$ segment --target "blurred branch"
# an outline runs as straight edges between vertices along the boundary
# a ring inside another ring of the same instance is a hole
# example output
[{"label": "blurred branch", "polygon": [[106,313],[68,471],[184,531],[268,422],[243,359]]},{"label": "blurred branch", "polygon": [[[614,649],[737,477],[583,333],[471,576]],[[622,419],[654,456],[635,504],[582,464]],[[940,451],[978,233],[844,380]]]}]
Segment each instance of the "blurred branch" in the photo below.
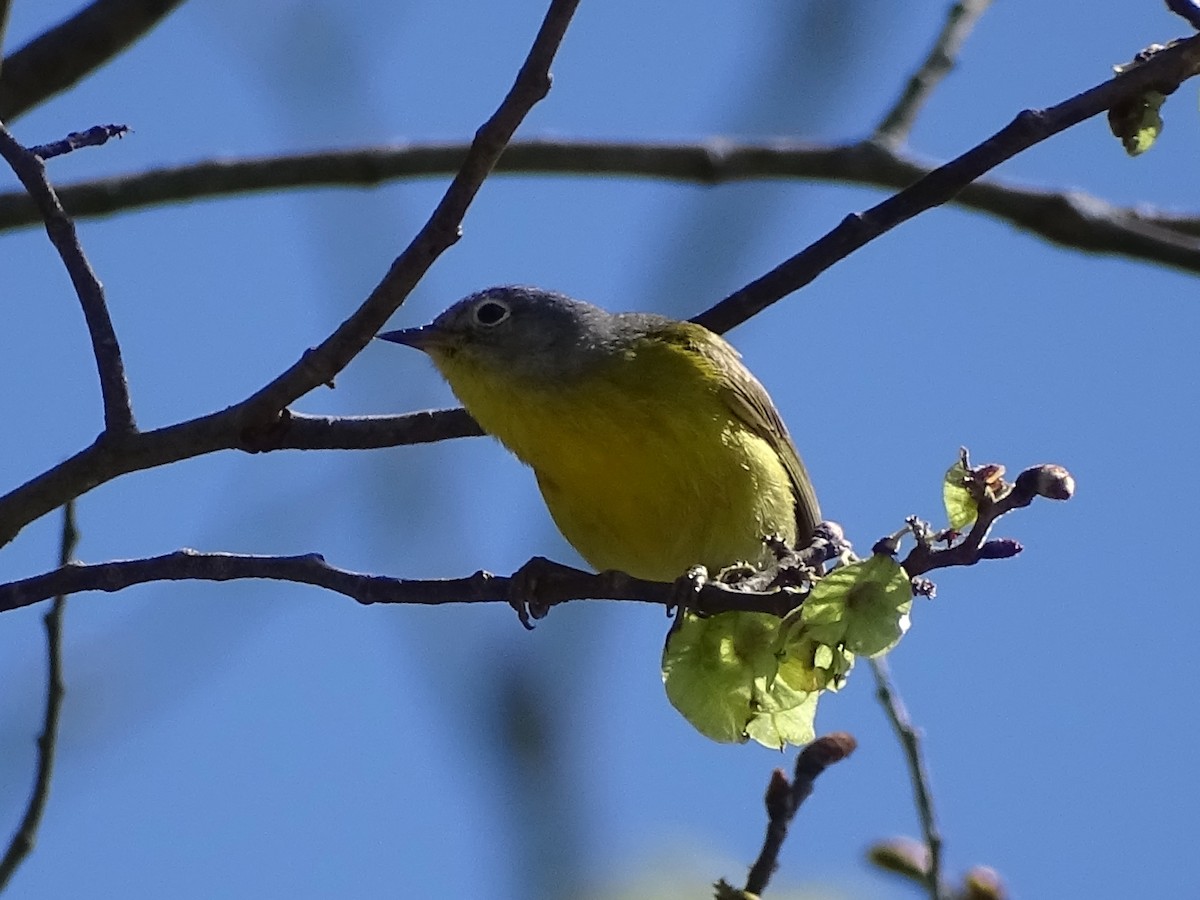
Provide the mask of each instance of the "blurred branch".
[{"label": "blurred branch", "polygon": [[[935,166],[911,153],[867,141],[841,145],[823,145],[784,140],[755,143],[715,139],[684,143],[609,142],[565,139],[528,139],[511,143],[497,163],[496,173],[560,174],[587,177],[622,175],[707,185],[759,179],[805,179],[903,189],[931,173]],[[468,151],[466,143],[428,143],[234,160],[214,160],[57,187],[63,205],[74,217],[100,216],[167,203],[287,188],[325,186],[370,186],[398,179],[429,177],[455,171]],[[1034,188],[991,177],[968,184],[947,202],[988,214],[1067,248],[1126,256],[1200,274],[1200,215],[1185,215],[1144,207],[1123,207],[1084,193]],[[0,231],[25,227],[40,220],[37,210],[23,191],[0,193]]]},{"label": "blurred branch", "polygon": [[[104,290],[83,251],[73,222],[66,214],[47,178],[44,163],[39,156],[23,147],[0,121],[0,154],[11,167],[37,206],[49,237],[67,270],[83,310],[97,366],[104,410],[104,437],[109,441],[116,441],[135,431],[135,423],[120,348],[105,299]],[[72,497],[63,497],[61,505]]]},{"label": "blurred branch", "polygon": [[12,54],[6,55],[0,65],[0,120],[11,121],[48,98],[70,87],[114,57],[140,38],[183,1],[181,0],[95,0],[72,17],[43,33]]},{"label": "blurred branch", "polygon": [[[320,345],[305,351],[297,362],[254,394],[219,412],[147,433],[130,433],[116,443],[102,436],[89,447],[0,498],[0,547],[12,540],[25,525],[79,495],[119,475],[239,445],[244,435],[268,432],[284,417],[287,405],[321,384],[328,384],[365,345],[396,310],[440,254],[458,240],[463,215],[521,121],[550,88],[549,67],[579,0],[553,0],[513,85],[493,115],[479,129],[465,159],[433,213],[366,300]],[[27,165],[10,146],[9,151],[23,165]]]},{"label": "blurred branch", "polygon": [[942,30],[922,65],[910,78],[903,93],[893,108],[886,114],[875,132],[874,139],[884,144],[897,145],[905,142],[921,109],[936,88],[952,69],[963,44],[977,21],[991,4],[992,0],[958,0],[950,9]]},{"label": "blurred branch", "polygon": [[[0,54],[2,54],[4,44],[7,32],[11,8],[11,0],[0,0]],[[3,59],[0,55],[0,74],[2,74],[2,67]]]},{"label": "blurred branch", "polygon": [[886,232],[922,212],[949,201],[969,183],[1006,160],[1064,130],[1152,90],[1165,95],[1172,93],[1181,83],[1200,72],[1200,36],[1194,36],[1153,52],[1147,59],[1111,79],[1049,109],[1021,111],[1010,124],[974,148],[933,171],[914,184],[864,212],[849,215],[830,232],[755,281],[742,288],[691,320],[721,334],[809,283],[832,265]]},{"label": "blurred branch", "polygon": [[777,769],[773,772],[764,800],[768,815],[768,827],[759,856],[751,868],[743,892],[759,897],[764,891],[778,865],[778,857],[792,820],[802,804],[812,793],[816,778],[830,766],[850,756],[858,745],[849,733],[837,732],[817,738],[801,750],[797,758],[794,778],[790,785],[782,769]]},{"label": "blurred branch", "polygon": [[1200,5],[1194,0],[1166,0],[1166,4],[1169,9],[1184,18],[1191,24],[1198,29],[1200,29]]},{"label": "blurred branch", "polygon": [[28,147],[28,152],[44,160],[63,155],[85,147],[101,146],[112,138],[123,138],[131,130],[125,125],[110,124],[93,126],[80,132],[71,132],[64,138],[45,144]]},{"label": "blurred branch", "polygon": [[945,895],[942,882],[941,869],[942,840],[934,811],[931,784],[921,751],[919,732],[913,725],[902,700],[891,679],[885,657],[876,657],[869,660],[877,685],[877,697],[884,709],[901,743],[908,766],[915,800],[928,855],[925,881],[930,900],[942,900]]},{"label": "blurred branch", "polygon": [[[37,770],[33,789],[24,815],[0,862],[0,892],[5,889],[20,864],[34,848],[39,827],[48,799],[53,770],[62,700],[65,692],[62,674],[61,647],[62,622],[66,600],[66,593],[56,596],[50,610],[44,617],[47,642],[48,671],[46,704],[42,732],[37,740],[38,752]],[[75,503],[71,501],[63,508],[63,521],[60,540],[60,567],[68,564],[73,557],[79,537],[75,521]]]}]

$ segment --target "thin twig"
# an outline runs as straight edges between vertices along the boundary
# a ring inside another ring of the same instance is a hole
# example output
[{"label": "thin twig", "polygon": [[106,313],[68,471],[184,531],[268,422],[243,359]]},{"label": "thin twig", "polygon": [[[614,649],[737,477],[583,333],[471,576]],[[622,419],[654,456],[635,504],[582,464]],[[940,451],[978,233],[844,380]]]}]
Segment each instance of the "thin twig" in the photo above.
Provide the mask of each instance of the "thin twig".
[{"label": "thin twig", "polygon": [[889,230],[924,211],[948,201],[967,184],[1022,151],[1070,127],[1099,114],[1126,98],[1139,96],[1152,89],[1169,95],[1185,80],[1200,72],[1200,36],[1193,37],[1156,52],[1146,61],[1097,86],[1046,110],[1025,110],[995,135],[919,180],[915,184],[862,213],[848,215],[837,227],[763,276],[729,296],[692,320],[722,334],[785,296],[805,286],[837,262]]},{"label": "thin twig", "polygon": [[68,272],[83,310],[97,366],[104,411],[105,434],[110,441],[117,440],[135,431],[135,423],[120,348],[108,310],[103,288],[82,249],[73,222],[65,213],[47,177],[43,160],[22,146],[0,121],[0,155],[6,160],[38,207],[48,235]]},{"label": "thin twig", "polygon": [[247,433],[269,433],[285,414],[287,404],[320,385],[332,383],[335,376],[377,332],[442,252],[457,241],[465,212],[513,134],[533,106],[544,97],[550,86],[549,68],[579,0],[553,0],[512,87],[491,118],[480,127],[463,164],[426,224],[392,265],[382,281],[352,315],[318,346],[306,351],[296,363],[251,396],[223,411],[150,432],[130,434],[116,446],[102,439],[0,499],[0,547],[12,540],[25,525],[74,497],[121,474],[239,445]]},{"label": "thin twig", "polygon": [[64,138],[45,144],[28,147],[28,152],[44,160],[67,154],[81,148],[101,146],[114,137],[121,138],[127,135],[131,129],[124,125],[109,124],[93,126],[80,132],[71,132]]},{"label": "thin twig", "polygon": [[893,682],[885,658],[878,657],[869,659],[876,681],[878,698],[901,743],[908,767],[918,814],[928,854],[928,866],[926,874],[926,884],[930,900],[943,900],[944,894],[941,876],[942,839],[937,823],[933,802],[931,783],[921,750],[921,739]]},{"label": "thin twig", "polygon": [[33,39],[23,47],[4,58],[0,86],[0,120],[11,121],[48,98],[70,87],[117,55],[145,34],[183,1],[181,0],[96,0],[73,16]]},{"label": "thin twig", "polygon": [[[868,141],[841,145],[823,145],[782,139],[754,143],[717,138],[685,143],[648,143],[539,138],[512,141],[497,164],[495,173],[569,174],[582,177],[629,176],[705,185],[764,179],[801,179],[870,185],[899,191],[934,171],[935,165],[905,150]],[[430,142],[305,154],[205,161],[56,187],[64,207],[75,217],[104,216],[163,204],[298,187],[327,186],[371,186],[391,181],[454,173],[464,158],[469,146],[461,142]],[[1061,246],[1143,260],[1200,274],[1200,215],[1176,213],[1144,206],[1124,207],[1079,191],[1036,188],[996,178],[982,178],[966,186],[948,202],[994,216]],[[0,232],[41,222],[37,209],[23,191],[0,193]]]},{"label": "thin twig", "polygon": [[952,69],[963,44],[977,21],[991,4],[992,0],[960,0],[951,6],[942,29],[925,60],[909,80],[904,91],[892,109],[883,117],[874,135],[875,140],[885,143],[902,144],[907,138],[921,109],[936,88]]},{"label": "thin twig", "polygon": [[744,892],[758,897],[764,892],[772,875],[778,866],[778,857],[792,821],[803,802],[812,794],[816,778],[830,766],[850,756],[858,744],[849,733],[837,732],[817,738],[799,753],[796,761],[794,778],[790,785],[783,770],[777,769],[773,772],[764,799],[768,815],[768,826],[761,850],[747,877]]},{"label": "thin twig", "polygon": [[[42,731],[37,741],[38,753],[37,769],[34,786],[23,817],[0,862],[0,891],[3,891],[22,862],[33,850],[41,820],[48,801],[53,770],[62,700],[65,693],[62,671],[61,644],[62,624],[67,594],[63,593],[56,596],[50,609],[44,617],[47,642],[48,671],[46,703]],[[75,506],[73,500],[63,508],[63,521],[60,542],[60,567],[68,564],[73,557],[79,538],[74,516]]]}]

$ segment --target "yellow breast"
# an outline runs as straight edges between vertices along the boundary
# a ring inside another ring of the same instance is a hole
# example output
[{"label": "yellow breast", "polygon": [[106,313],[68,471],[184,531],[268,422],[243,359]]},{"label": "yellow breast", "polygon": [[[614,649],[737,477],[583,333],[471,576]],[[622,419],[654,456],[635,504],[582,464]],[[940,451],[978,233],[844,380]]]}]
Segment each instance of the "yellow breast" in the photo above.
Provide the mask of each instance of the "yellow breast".
[{"label": "yellow breast", "polygon": [[660,341],[639,343],[600,369],[564,383],[536,384],[520,381],[509,373],[482,370],[456,357],[433,358],[458,397],[481,425],[534,470],[550,514],[567,540],[597,569],[618,569],[646,579],[672,580],[699,562],[714,571],[740,560],[762,561],[762,536],[776,533],[792,543],[796,536],[794,500],[790,478],[774,449],[731,412],[703,359],[681,347]]}]

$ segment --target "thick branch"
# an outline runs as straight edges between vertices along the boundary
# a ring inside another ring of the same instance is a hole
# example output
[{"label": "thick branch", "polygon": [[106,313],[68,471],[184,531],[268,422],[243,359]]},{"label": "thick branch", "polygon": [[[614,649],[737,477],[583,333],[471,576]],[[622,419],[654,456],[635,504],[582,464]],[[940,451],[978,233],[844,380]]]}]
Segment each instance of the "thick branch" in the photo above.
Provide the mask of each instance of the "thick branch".
[{"label": "thick branch", "polygon": [[69,275],[83,310],[97,366],[104,410],[105,436],[112,441],[136,430],[120,347],[108,310],[103,288],[84,253],[72,220],[67,216],[47,178],[42,158],[22,146],[0,121],[0,155],[7,161],[37,206],[47,232]]},{"label": "thick branch", "polygon": [[897,103],[883,118],[875,133],[875,139],[883,143],[900,144],[906,140],[922,107],[936,88],[952,69],[963,44],[977,21],[991,4],[992,0],[960,0],[951,7],[941,32],[923,63],[911,77]]},{"label": "thick branch", "polygon": [[1101,84],[1047,110],[1025,110],[1001,131],[952,161],[931,172],[915,184],[862,213],[848,215],[837,227],[768,273],[729,296],[692,320],[718,332],[726,331],[807,284],[831,266],[879,236],[920,213],[950,200],[967,184],[1018,153],[1129,98],[1138,97],[1152,89],[1167,95],[1200,70],[1200,36],[1195,36],[1157,52],[1146,61]]},{"label": "thick branch", "polygon": [[48,30],[5,58],[0,69],[0,120],[11,121],[48,98],[70,87],[117,55],[145,34],[183,0],[96,0],[71,18]]},{"label": "thick branch", "polygon": [[[579,0],[552,0],[532,47],[511,88],[493,116],[480,128],[462,165],[433,214],[361,306],[317,347],[307,350],[295,364],[250,397],[220,412],[145,434],[131,434],[118,442],[102,439],[0,499],[0,547],[10,541],[26,524],[75,497],[121,474],[232,447],[270,433],[286,415],[286,405],[319,385],[329,383],[389,318],[440,254],[458,239],[462,216],[520,122],[549,89],[549,66]],[[448,414],[465,426],[461,415]]]},{"label": "thick branch", "polygon": [[[806,179],[904,189],[933,171],[935,166],[911,153],[868,142],[840,145],[822,145],[786,140],[736,143],[722,139],[670,144],[553,139],[528,139],[511,143],[495,167],[497,173],[561,174],[588,177],[620,175],[708,185],[759,179]],[[71,216],[99,216],[174,202],[289,188],[323,186],[369,186],[399,179],[427,177],[454,172],[465,157],[467,144],[431,142],[310,154],[203,162],[57,187],[58,194]],[[948,202],[996,217],[1064,247],[1120,255],[1200,273],[1200,216],[1177,214],[1145,207],[1123,207],[1077,191],[1053,191],[988,177],[967,185]],[[0,193],[0,232],[40,222],[37,209],[23,191]]]},{"label": "thick branch", "polygon": [[[592,574],[536,557],[513,576],[498,576],[483,571],[458,579],[410,580],[358,573],[330,566],[319,554],[279,557],[197,552],[186,549],[158,557],[93,564],[72,563],[45,574],[0,585],[0,612],[21,608],[60,594],[96,591],[115,592],[142,583],[185,580],[220,581],[251,579],[268,579],[316,586],[339,593],[364,604],[387,603],[427,605],[492,602],[510,603],[522,610],[532,607],[540,613],[562,603],[582,599],[603,599],[644,602],[672,608],[679,598],[674,585],[641,580],[616,571]],[[782,615],[796,604],[796,594],[782,589],[763,592],[741,592],[711,581],[689,596],[689,607],[699,612],[754,611]]]}]

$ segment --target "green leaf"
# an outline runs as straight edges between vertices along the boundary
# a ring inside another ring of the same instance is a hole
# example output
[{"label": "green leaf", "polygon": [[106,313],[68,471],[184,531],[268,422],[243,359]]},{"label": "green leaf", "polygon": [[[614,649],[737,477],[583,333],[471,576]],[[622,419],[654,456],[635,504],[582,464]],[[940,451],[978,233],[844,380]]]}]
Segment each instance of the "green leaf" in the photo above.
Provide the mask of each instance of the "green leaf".
[{"label": "green leaf", "polygon": [[813,739],[812,719],[817,698],[804,689],[811,679],[804,677],[801,665],[788,659],[780,650],[780,618],[764,613],[726,613],[706,618],[687,613],[667,637],[662,664],[663,680],[670,703],[701,733],[720,742],[744,742],[749,738],[779,750],[787,743],[804,743]]},{"label": "green leaf", "polygon": [[802,745],[810,742],[816,737],[814,723],[819,693],[803,691],[791,676],[803,674],[800,666],[792,667],[786,662],[781,665],[771,686],[756,682],[751,704],[756,711],[746,726],[746,735],[767,748],[782,750],[789,744]]},{"label": "green leaf", "polygon": [[1166,98],[1164,94],[1152,90],[1139,97],[1114,105],[1108,112],[1108,118],[1110,129],[1121,141],[1128,155],[1137,156],[1149,149],[1154,143],[1161,132],[1163,125],[1160,110]]},{"label": "green leaf", "polygon": [[882,654],[896,644],[908,628],[912,601],[911,580],[896,561],[885,555],[875,555],[868,559],[836,569],[817,582],[801,609],[801,628],[798,634],[831,648],[843,647],[852,653],[870,656]]},{"label": "green leaf", "polygon": [[978,513],[978,506],[966,485],[969,473],[960,460],[947,470],[943,483],[943,501],[950,528],[960,530],[974,522]]}]

